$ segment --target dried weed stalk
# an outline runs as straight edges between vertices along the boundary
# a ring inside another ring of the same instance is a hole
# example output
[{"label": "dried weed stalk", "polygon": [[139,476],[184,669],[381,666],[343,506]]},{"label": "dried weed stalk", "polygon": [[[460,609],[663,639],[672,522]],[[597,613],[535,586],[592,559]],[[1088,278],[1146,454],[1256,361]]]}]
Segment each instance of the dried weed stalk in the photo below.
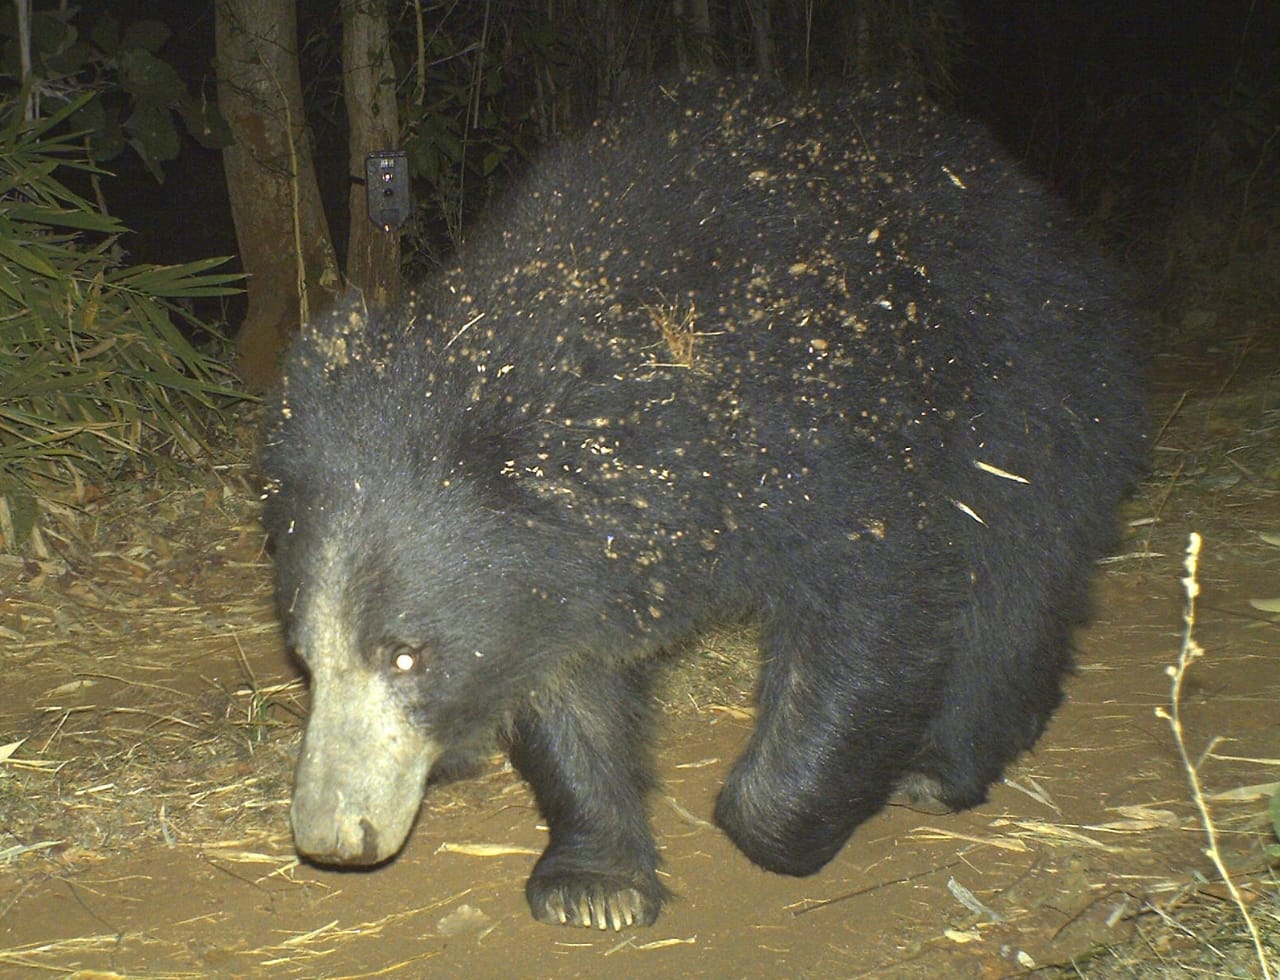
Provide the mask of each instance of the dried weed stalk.
[{"label": "dried weed stalk", "polygon": [[697,310],[691,303],[688,309],[681,309],[677,302],[664,302],[660,304],[643,307],[657,327],[672,358],[670,362],[657,360],[649,367],[680,367],[696,371],[700,369],[698,349],[701,339],[720,335],[696,330]]},{"label": "dried weed stalk", "polygon": [[1165,669],[1171,679],[1170,708],[1156,707],[1156,715],[1169,722],[1179,755],[1187,775],[1193,798],[1208,840],[1207,855],[1214,864],[1250,933],[1263,980],[1272,980],[1273,976],[1261,937],[1245,902],[1221,856],[1216,827],[1199,779],[1199,766],[1216,744],[1215,738],[1198,761],[1192,761],[1188,751],[1181,716],[1181,702],[1183,685],[1188,668],[1205,653],[1193,636],[1196,619],[1196,600],[1199,594],[1198,563],[1202,541],[1198,533],[1192,532],[1189,537],[1184,566],[1186,573],[1182,581],[1186,597],[1184,616],[1184,632],[1177,662]]}]

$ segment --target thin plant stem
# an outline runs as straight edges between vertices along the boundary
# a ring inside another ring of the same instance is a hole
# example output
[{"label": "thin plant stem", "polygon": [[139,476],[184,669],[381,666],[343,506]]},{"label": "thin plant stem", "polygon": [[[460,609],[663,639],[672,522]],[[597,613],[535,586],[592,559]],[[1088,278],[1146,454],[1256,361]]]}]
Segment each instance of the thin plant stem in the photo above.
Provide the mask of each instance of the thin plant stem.
[{"label": "thin plant stem", "polygon": [[1159,706],[1155,713],[1169,722],[1178,753],[1184,767],[1208,842],[1205,852],[1217,869],[1250,933],[1260,967],[1262,980],[1273,980],[1273,974],[1259,933],[1246,904],[1223,860],[1219,848],[1216,826],[1204,795],[1199,775],[1200,762],[1193,762],[1187,748],[1181,714],[1181,705],[1183,684],[1190,665],[1205,653],[1194,638],[1196,615],[1196,600],[1199,594],[1198,565],[1202,542],[1201,536],[1193,531],[1189,536],[1184,567],[1186,574],[1182,579],[1186,600],[1184,614],[1184,631],[1177,662],[1165,669],[1171,680],[1170,704],[1168,710]]}]

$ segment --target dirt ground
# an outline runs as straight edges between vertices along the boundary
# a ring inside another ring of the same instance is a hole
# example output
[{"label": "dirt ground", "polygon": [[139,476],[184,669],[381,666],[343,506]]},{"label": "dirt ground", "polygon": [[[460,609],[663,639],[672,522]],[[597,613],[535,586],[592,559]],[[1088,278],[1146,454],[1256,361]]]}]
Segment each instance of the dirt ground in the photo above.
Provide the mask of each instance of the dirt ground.
[{"label": "dirt ground", "polygon": [[1179,705],[1188,751],[1198,770],[1224,862],[1272,953],[1280,949],[1280,896],[1263,850],[1275,841],[1265,808],[1280,779],[1280,617],[1266,605],[1280,597],[1280,383],[1274,343],[1253,336],[1165,356],[1158,366],[1156,471],[1125,514],[1131,525],[1116,558],[1099,569],[1097,618],[1079,640],[1080,669],[1045,738],[976,811],[946,816],[895,806],[866,824],[827,870],[805,881],[755,870],[709,822],[715,792],[751,728],[749,632],[712,635],[666,697],[660,792],[651,805],[674,901],[653,928],[616,934],[540,926],[528,916],[522,885],[546,837],[528,791],[500,759],[479,779],[432,790],[404,854],[381,870],[340,873],[297,864],[287,830],[287,799],[306,695],[272,621],[269,574],[247,464],[227,464],[201,488],[169,481],[85,491],[82,508],[51,513],[33,558],[0,557],[0,975],[163,976],[893,977],[1110,976],[1258,976],[1262,968],[1228,889],[1205,853],[1206,836],[1165,711],[1184,629],[1183,554],[1189,531],[1204,535],[1194,636],[1206,652],[1188,668]]}]

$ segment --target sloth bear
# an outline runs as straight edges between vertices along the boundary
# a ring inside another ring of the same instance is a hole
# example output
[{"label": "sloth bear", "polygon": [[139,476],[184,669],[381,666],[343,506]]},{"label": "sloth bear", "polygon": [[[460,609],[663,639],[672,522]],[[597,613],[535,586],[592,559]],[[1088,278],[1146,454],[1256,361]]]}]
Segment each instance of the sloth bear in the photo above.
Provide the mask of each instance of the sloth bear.
[{"label": "sloth bear", "polygon": [[691,81],[655,95],[547,155],[460,248],[454,261],[393,311],[367,312],[357,299],[305,327],[287,359],[265,437],[266,507],[286,636],[310,675],[312,699],[290,814],[298,851],[320,863],[372,865],[396,855],[411,828],[432,771],[457,770],[498,736],[534,792],[551,834],[526,888],[537,919],[603,928],[654,922],[666,898],[644,800],[652,785],[653,691],[666,652],[703,627],[729,619],[759,624],[758,724],[718,798],[715,821],[753,862],[776,873],[811,875],[898,789],[929,796],[953,809],[977,805],[1011,759],[1034,744],[1059,701],[1074,628],[1085,618],[1091,568],[1113,541],[1116,506],[1141,472],[1145,448],[1142,365],[1134,321],[1112,274],[1060,208],[1012,165],[985,132],[899,90],[789,96],[763,83]]}]

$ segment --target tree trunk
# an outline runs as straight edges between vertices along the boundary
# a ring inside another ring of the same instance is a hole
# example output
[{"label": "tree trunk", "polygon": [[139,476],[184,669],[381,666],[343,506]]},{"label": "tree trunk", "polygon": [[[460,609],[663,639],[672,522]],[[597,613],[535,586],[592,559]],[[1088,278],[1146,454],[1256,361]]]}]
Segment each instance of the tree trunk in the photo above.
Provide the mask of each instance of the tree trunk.
[{"label": "tree trunk", "polygon": [[678,41],[677,50],[681,74],[715,69],[714,39],[712,32],[709,0],[688,0],[687,10],[685,0],[674,0],[672,10]]},{"label": "tree trunk", "polygon": [[[349,125],[349,166],[351,175],[363,175],[365,155],[374,152],[398,147],[398,124],[394,67],[390,48],[386,0],[342,0],[343,20],[343,67],[344,93]],[[347,282],[363,291],[368,306],[384,307],[397,292],[400,251],[398,233],[377,227],[369,220],[365,185],[353,183],[350,192],[350,224],[346,268]]]},{"label": "tree trunk", "polygon": [[300,322],[330,306],[342,284],[317,185],[303,107],[298,65],[294,0],[216,0],[215,31],[219,104],[236,142],[224,151],[224,165],[242,265],[247,275],[248,313],[236,337],[240,374],[251,386],[266,387],[276,377],[278,357]]},{"label": "tree trunk", "polygon": [[761,77],[771,77],[773,73],[773,62],[771,46],[771,36],[772,30],[768,0],[748,0],[747,9],[751,20],[755,66],[755,70]]}]

